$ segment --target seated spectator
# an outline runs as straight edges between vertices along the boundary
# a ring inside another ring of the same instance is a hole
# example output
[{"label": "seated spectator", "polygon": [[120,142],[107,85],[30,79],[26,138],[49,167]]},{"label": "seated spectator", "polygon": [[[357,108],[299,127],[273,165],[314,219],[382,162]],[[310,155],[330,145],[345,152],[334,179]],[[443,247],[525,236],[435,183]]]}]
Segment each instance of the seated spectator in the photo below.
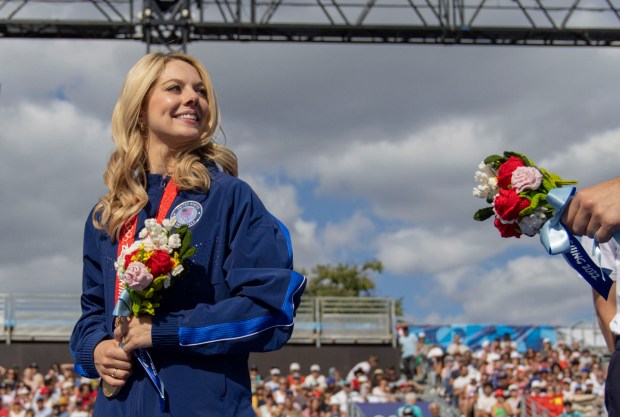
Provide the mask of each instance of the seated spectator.
[{"label": "seated spectator", "polygon": [[409,416],[418,417],[424,417],[421,408],[417,404],[417,395],[413,393],[408,393],[405,397],[405,404],[398,408],[396,413],[397,417]]},{"label": "seated spectator", "polygon": [[482,392],[478,393],[474,408],[474,413],[475,417],[490,417],[492,408],[497,401],[494,395],[493,388],[492,384],[487,382],[482,386]]},{"label": "seated spectator", "polygon": [[497,389],[494,394],[495,396],[496,402],[491,408],[491,415],[495,417],[504,417],[504,416],[508,417],[512,415],[513,411],[509,404],[507,403],[502,389]]},{"label": "seated spectator", "polygon": [[322,389],[326,389],[327,385],[326,377],[320,373],[321,370],[319,364],[313,364],[310,368],[310,374],[305,377],[304,383],[313,386],[318,386]]},{"label": "seated spectator", "polygon": [[563,413],[558,417],[583,417],[583,416],[580,412],[573,410],[571,401],[564,401],[563,406]]}]

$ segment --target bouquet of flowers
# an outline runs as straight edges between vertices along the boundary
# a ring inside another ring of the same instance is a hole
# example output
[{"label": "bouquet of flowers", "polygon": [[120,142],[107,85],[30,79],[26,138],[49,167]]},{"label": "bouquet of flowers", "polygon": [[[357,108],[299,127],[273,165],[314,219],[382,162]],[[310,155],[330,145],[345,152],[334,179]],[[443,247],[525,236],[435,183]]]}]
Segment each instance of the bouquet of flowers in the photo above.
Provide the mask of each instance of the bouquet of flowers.
[{"label": "bouquet of flowers", "polygon": [[[144,228],[140,232],[137,240],[128,246],[122,247],[115,265],[118,278],[123,285],[123,290],[118,299],[113,314],[119,319],[133,315],[154,315],[156,309],[160,304],[164,292],[172,283],[173,279],[179,278],[185,269],[183,263],[197,251],[191,244],[191,234],[186,224],[174,230],[177,218],[164,219],[160,225],[156,219],[146,219]],[[150,378],[159,394],[160,408],[164,410],[165,399],[164,386],[163,382],[157,373],[150,355],[146,349],[136,349],[135,356]],[[103,380],[103,392],[109,399],[118,394],[120,387],[113,387]]]},{"label": "bouquet of flowers", "polygon": [[474,196],[485,199],[490,206],[478,210],[474,215],[474,220],[483,221],[495,215],[494,223],[502,237],[519,237],[523,234],[530,236],[540,235],[541,243],[550,255],[562,254],[569,265],[607,300],[612,282],[607,271],[596,264],[588,255],[577,239],[561,224],[561,215],[575,191],[575,187],[563,187],[576,184],[576,181],[566,180],[537,166],[523,155],[515,152],[504,152],[503,156],[493,155],[486,158],[479,166],[474,179],[479,183],[473,190]]},{"label": "bouquet of flowers", "polygon": [[547,196],[552,189],[577,183],[576,181],[564,180],[557,175],[538,167],[522,154],[507,151],[502,155],[492,155],[486,158],[479,166],[474,179],[479,183],[473,190],[474,196],[485,199],[491,206],[478,210],[474,215],[474,220],[483,221],[495,215],[494,225],[499,231],[502,237],[519,237],[523,234],[531,236],[538,234],[544,223],[554,215],[554,209],[547,201]]},{"label": "bouquet of flowers", "polygon": [[130,310],[135,316],[155,314],[155,309],[159,306],[164,290],[172,284],[172,280],[180,276],[184,270],[183,262],[194,254],[196,249],[191,244],[191,233],[186,225],[173,229],[177,219],[173,218],[163,220],[161,225],[154,219],[146,219],[144,228],[139,232],[139,239],[129,246],[123,248],[115,264],[116,270],[119,278],[130,297]]}]

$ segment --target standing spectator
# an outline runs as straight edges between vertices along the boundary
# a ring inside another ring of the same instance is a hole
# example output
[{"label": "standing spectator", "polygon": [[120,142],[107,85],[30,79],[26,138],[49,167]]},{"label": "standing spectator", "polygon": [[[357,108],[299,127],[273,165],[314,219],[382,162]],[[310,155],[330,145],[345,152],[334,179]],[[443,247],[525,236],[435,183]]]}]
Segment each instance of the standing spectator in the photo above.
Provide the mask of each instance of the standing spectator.
[{"label": "standing spectator", "polygon": [[409,332],[409,327],[405,326],[400,329],[401,334],[398,340],[401,350],[400,365],[402,371],[407,379],[413,379],[416,374],[416,360],[417,358],[416,351],[418,339],[414,334]]}]

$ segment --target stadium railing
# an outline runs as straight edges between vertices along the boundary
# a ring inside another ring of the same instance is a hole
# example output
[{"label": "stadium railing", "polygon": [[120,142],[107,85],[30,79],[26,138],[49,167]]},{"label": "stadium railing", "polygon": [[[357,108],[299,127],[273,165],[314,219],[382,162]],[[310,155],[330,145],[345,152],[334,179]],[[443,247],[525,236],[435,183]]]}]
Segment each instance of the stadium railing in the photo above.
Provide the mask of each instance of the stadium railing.
[{"label": "stadium railing", "polygon": [[[371,297],[304,297],[297,311],[296,320],[291,342],[299,344],[310,344],[363,343],[395,344],[394,331],[396,324],[394,300],[389,298]],[[68,341],[74,326],[80,315],[80,294],[14,294],[0,293],[0,318],[3,324],[3,330],[0,335],[0,341],[7,343],[14,341]]]}]

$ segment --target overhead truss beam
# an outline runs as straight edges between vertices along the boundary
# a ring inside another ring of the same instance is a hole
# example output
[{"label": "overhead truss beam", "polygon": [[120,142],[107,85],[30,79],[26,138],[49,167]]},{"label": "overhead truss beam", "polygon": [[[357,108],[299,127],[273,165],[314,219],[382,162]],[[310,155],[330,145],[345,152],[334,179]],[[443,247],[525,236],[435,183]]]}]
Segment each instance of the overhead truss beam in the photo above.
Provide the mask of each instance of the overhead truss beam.
[{"label": "overhead truss beam", "polygon": [[620,7],[610,0],[528,0],[358,0],[57,0],[0,0],[0,38],[47,38],[118,39],[144,41],[148,46],[165,45],[172,49],[183,49],[188,43],[196,41],[262,41],[293,42],[379,43],[476,45],[620,46]]}]

